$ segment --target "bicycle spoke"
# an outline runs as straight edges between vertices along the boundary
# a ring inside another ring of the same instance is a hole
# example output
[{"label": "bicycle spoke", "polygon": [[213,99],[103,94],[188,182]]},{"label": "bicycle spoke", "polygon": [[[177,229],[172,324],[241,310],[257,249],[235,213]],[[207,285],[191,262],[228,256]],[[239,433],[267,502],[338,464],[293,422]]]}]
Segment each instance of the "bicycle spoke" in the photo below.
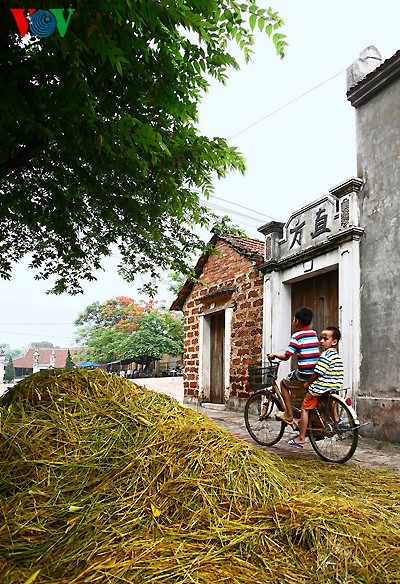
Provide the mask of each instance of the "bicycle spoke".
[{"label": "bicycle spoke", "polygon": [[255,393],[247,400],[244,413],[246,427],[251,437],[258,443],[262,445],[271,446],[280,440],[284,431],[284,422],[275,418],[274,413],[278,409],[278,403],[275,397],[268,391],[261,390]]},{"label": "bicycle spoke", "polygon": [[323,427],[316,411],[312,411],[310,418],[310,425],[309,436],[311,444],[318,455],[325,461],[343,463],[350,459],[356,449],[358,441],[358,427],[355,425],[351,411],[345,404],[334,395],[329,397],[329,403],[319,407],[321,419],[322,417]]}]

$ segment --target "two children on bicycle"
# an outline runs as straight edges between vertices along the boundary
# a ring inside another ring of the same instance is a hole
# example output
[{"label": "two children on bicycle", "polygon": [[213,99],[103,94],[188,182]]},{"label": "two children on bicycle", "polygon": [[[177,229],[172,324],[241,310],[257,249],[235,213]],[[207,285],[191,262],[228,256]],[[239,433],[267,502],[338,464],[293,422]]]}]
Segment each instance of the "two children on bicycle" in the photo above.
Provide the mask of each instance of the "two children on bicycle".
[{"label": "two children on bicycle", "polygon": [[272,353],[267,356],[270,361],[276,358],[285,362],[295,355],[297,356],[297,369],[289,373],[286,378],[282,379],[280,386],[282,395],[285,405],[286,412],[278,412],[278,417],[288,424],[293,423],[293,413],[291,391],[295,393],[304,392],[304,383],[309,381],[314,371],[315,366],[320,356],[319,345],[319,341],[316,332],[309,326],[313,317],[313,313],[311,309],[306,307],[302,307],[295,310],[293,322],[294,326],[297,330],[293,334],[285,353]]},{"label": "two children on bicycle", "polygon": [[[309,411],[315,408],[321,395],[340,389],[343,383],[343,361],[337,352],[337,348],[341,335],[338,327],[329,327],[322,331],[319,342],[315,331],[309,327],[313,316],[311,309],[303,307],[296,310],[294,318],[294,325],[297,330],[292,336],[289,345],[284,354],[271,353],[268,357],[271,361],[274,357],[286,361],[293,355],[297,355],[298,369],[290,373],[286,378],[281,381],[281,390],[285,405],[286,412],[278,412],[274,415],[288,424],[293,424],[293,415],[292,400],[290,391],[302,389],[307,392],[303,400],[299,425],[299,434],[297,438],[285,441],[288,445],[302,449],[305,441],[309,418]],[[323,352],[320,356],[319,346]]]}]

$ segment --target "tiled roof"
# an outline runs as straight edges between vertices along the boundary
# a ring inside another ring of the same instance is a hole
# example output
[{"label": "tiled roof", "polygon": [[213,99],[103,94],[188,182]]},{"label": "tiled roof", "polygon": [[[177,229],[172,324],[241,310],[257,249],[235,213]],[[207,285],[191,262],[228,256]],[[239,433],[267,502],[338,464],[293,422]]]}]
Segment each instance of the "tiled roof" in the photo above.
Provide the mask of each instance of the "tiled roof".
[{"label": "tiled roof", "polygon": [[[215,246],[218,240],[223,240],[238,253],[252,261],[261,263],[264,259],[264,244],[262,241],[233,234],[226,234],[214,233],[208,245]],[[179,292],[177,297],[169,309],[178,311],[182,309],[185,301],[193,288],[194,284],[193,280],[187,280]],[[205,252],[200,257],[194,269],[196,278],[200,278],[204,268],[210,256],[211,252]]]},{"label": "tiled roof", "polygon": [[256,239],[242,237],[242,236],[230,234],[219,234],[218,237],[226,242],[234,249],[240,254],[255,260],[264,259],[264,242]]},{"label": "tiled roof", "polygon": [[347,91],[347,98],[353,106],[359,106],[383,88],[398,78],[400,69],[400,49],[393,55],[384,61],[376,68],[369,73]]},{"label": "tiled roof", "polygon": [[[19,368],[33,368],[34,354],[36,350],[39,352],[39,366],[48,365],[50,364],[51,357],[53,350],[55,355],[55,368],[64,368],[68,352],[68,348],[41,348],[35,349],[34,347],[30,347],[23,356],[13,358],[14,367]],[[71,356],[78,351],[75,349],[70,349]]]}]

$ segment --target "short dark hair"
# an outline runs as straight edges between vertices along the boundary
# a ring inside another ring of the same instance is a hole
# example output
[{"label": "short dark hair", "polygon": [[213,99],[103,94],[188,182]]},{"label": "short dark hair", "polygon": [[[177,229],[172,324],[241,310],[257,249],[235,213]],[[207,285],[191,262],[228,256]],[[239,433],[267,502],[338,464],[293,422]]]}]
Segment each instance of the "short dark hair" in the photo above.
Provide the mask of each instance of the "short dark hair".
[{"label": "short dark hair", "polygon": [[332,333],[332,339],[336,340],[339,342],[341,338],[341,333],[338,327],[334,326],[330,326],[325,328],[325,330],[333,332]]},{"label": "short dark hair", "polygon": [[311,322],[313,318],[313,313],[311,309],[307,307],[300,307],[295,311],[294,316],[303,326],[308,326]]}]

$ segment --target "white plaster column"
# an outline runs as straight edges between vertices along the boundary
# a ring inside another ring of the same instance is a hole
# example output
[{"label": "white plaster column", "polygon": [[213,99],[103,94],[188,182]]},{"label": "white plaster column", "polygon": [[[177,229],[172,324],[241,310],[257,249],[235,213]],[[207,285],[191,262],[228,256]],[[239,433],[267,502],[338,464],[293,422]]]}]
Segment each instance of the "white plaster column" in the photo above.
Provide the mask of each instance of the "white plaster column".
[{"label": "white plaster column", "polygon": [[339,350],[343,360],[345,370],[344,383],[344,387],[349,388],[349,394],[353,398],[358,394],[360,375],[360,365],[361,361],[360,344],[360,270],[359,247],[359,240],[352,240],[341,245],[339,249],[339,325],[342,335]]},{"label": "white plaster column", "polygon": [[[205,343],[204,338],[204,329],[207,328],[207,323],[205,319],[203,313],[199,317],[199,380],[199,395],[200,401],[205,401],[204,384],[204,369],[205,363],[203,362],[207,360],[206,354],[204,350]],[[208,332],[208,342],[210,335],[208,330]],[[208,398],[210,395],[208,392]]]},{"label": "white plaster column", "polygon": [[264,278],[264,285],[263,308],[263,326],[262,349],[262,358],[264,363],[267,359],[267,355],[272,351],[272,305],[273,301],[272,296],[272,283],[271,279],[273,274],[267,274]]},{"label": "white plaster column", "polygon": [[33,357],[33,373],[35,373],[39,371],[39,351],[36,349],[35,349]]},{"label": "white plaster column", "polygon": [[225,309],[225,317],[224,340],[224,386],[225,402],[228,402],[230,394],[230,377],[231,355],[231,346],[232,324],[233,308],[229,307]]},{"label": "white plaster column", "polygon": [[[282,273],[276,271],[266,275],[264,282],[264,308],[263,331],[263,362],[268,363],[267,355],[272,352],[283,352],[287,347],[291,333],[291,322],[292,318],[291,309],[291,285],[285,285],[282,281]],[[282,362],[280,366],[280,377],[285,375],[290,369],[290,364],[287,362]]]},{"label": "white plaster column", "polygon": [[4,380],[5,368],[5,353],[2,349],[1,351],[0,354],[0,384],[2,384]]}]

